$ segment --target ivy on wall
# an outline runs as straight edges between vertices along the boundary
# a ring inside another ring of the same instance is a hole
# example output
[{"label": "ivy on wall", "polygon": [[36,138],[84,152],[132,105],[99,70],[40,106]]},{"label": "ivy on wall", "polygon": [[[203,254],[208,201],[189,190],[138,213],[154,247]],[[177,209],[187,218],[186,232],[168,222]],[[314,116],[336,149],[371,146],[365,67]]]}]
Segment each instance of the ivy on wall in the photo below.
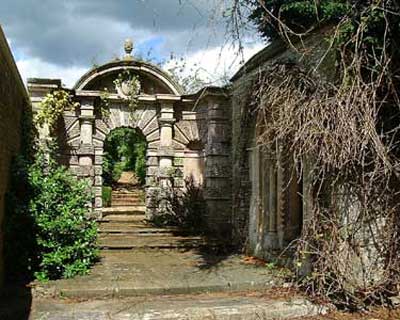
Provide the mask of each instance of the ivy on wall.
[{"label": "ivy on wall", "polygon": [[40,105],[40,108],[35,118],[35,123],[40,127],[46,124],[50,131],[54,130],[58,120],[60,119],[65,111],[72,110],[80,106],[77,102],[73,102],[71,94],[64,90],[55,90],[45,96]]}]

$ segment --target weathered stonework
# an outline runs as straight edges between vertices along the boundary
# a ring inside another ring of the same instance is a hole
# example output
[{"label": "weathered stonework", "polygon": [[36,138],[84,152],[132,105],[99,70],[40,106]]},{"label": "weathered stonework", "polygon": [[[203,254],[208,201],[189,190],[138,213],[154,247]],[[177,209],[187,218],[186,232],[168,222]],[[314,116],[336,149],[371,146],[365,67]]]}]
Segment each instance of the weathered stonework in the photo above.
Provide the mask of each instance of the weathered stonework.
[{"label": "weathered stonework", "polygon": [[[246,63],[232,79],[231,99],[232,103],[232,195],[232,220],[234,224],[234,239],[241,243],[247,243],[247,249],[249,254],[265,258],[278,255],[294,240],[300,236],[303,224],[303,219],[309,215],[310,208],[307,204],[311,195],[307,191],[309,187],[305,178],[299,180],[282,145],[277,146],[275,151],[267,151],[256,145],[258,134],[256,124],[257,113],[254,108],[253,97],[254,84],[262,73],[270,66],[276,63],[299,63],[306,67],[318,65],[320,73],[329,79],[333,74],[328,67],[333,65],[328,62],[319,63],[322,56],[327,60],[331,58],[329,54],[324,57],[325,50],[324,33],[319,33],[306,39],[305,48],[313,47],[311,54],[303,55],[301,49],[297,51],[287,47],[283,42],[276,41],[257,54]],[[218,148],[218,144],[212,144],[211,148]]]},{"label": "weathered stonework", "polygon": [[[64,113],[64,122],[59,131],[59,135],[62,142],[63,163],[69,166],[74,175],[88,179],[96,191],[94,201],[92,205],[98,217],[101,218],[102,199],[101,198],[103,150],[104,142],[109,132],[120,127],[134,128],[143,134],[147,142],[146,179],[146,215],[150,217],[160,211],[159,205],[163,194],[163,189],[173,181],[173,188],[184,188],[184,180],[190,176],[206,190],[205,194],[211,194],[211,190],[215,190],[220,187],[229,188],[230,154],[229,121],[230,108],[226,94],[222,89],[210,88],[195,95],[184,95],[181,88],[164,72],[151,64],[137,61],[132,58],[106,64],[88,72],[78,81],[72,91],[73,98],[81,105],[75,113]],[[128,100],[113,85],[113,81],[126,69],[138,76],[142,88],[137,98],[138,106],[132,115],[128,108]],[[215,195],[207,197],[210,226],[217,230],[230,224],[230,197],[225,188],[225,194],[216,200]],[[49,88],[54,84],[54,80],[41,79],[38,87],[37,83],[29,83],[30,93],[37,107],[47,92],[43,87]],[[104,88],[108,88],[109,116],[102,116],[99,111],[100,97]],[[217,206],[215,201],[224,201],[224,210]],[[209,146],[215,143],[214,147]]]},{"label": "weathered stonework", "polygon": [[0,26],[0,138],[0,230],[0,288],[2,284],[4,273],[3,250],[4,243],[3,238],[3,225],[5,213],[5,194],[8,188],[12,159],[19,152],[22,129],[21,124],[21,117],[24,111],[28,111],[29,99],[24,85],[19,74],[11,52],[4,34]]}]

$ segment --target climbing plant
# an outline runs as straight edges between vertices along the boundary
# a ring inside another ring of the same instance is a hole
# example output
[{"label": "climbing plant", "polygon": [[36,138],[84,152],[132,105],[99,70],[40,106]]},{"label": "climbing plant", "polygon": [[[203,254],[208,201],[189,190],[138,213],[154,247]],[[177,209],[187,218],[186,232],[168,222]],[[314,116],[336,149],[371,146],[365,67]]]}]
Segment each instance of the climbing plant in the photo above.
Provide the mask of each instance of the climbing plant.
[{"label": "climbing plant", "polygon": [[35,119],[36,124],[41,127],[46,124],[50,131],[54,130],[57,122],[65,111],[74,109],[79,106],[77,102],[73,102],[72,97],[68,91],[62,90],[55,90],[45,96],[40,104],[40,107]]},{"label": "climbing plant", "polygon": [[[400,158],[400,95],[400,4],[393,0],[322,0],[318,1],[280,0],[236,0],[232,9],[232,22],[237,23],[247,11],[264,38],[282,39],[286,46],[303,58],[315,53],[315,43],[303,41],[324,29],[325,42],[319,42],[320,57],[311,67],[299,62],[277,62],[262,72],[254,87],[253,98],[258,116],[257,126],[260,133],[257,143],[272,152],[277,145],[284,145],[304,177],[310,184],[312,198],[310,206],[313,219],[305,224],[302,236],[297,245],[300,285],[312,294],[329,298],[340,306],[355,309],[374,303],[390,303],[389,297],[398,293],[400,278],[400,259],[398,255],[400,239],[400,210],[399,206],[400,180],[398,165]],[[330,62],[330,75],[320,73],[317,67]]]}]

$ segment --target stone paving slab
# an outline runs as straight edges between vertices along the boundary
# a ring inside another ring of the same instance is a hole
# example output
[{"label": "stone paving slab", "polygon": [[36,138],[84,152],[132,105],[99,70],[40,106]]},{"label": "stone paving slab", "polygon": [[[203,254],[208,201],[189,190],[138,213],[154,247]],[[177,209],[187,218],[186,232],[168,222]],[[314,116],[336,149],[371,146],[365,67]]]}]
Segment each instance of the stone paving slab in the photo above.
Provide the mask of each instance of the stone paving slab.
[{"label": "stone paving slab", "polygon": [[36,286],[37,290],[68,297],[116,297],[137,296],[151,294],[155,295],[166,294],[231,291],[266,288],[282,284],[282,280],[273,275],[267,268],[244,264],[242,255],[220,256],[201,254],[195,250],[185,252],[160,250],[134,250],[125,252],[102,251],[102,261],[95,266],[90,274],[72,279],[52,281],[47,284]]},{"label": "stone paving slab", "polygon": [[231,320],[290,319],[305,316],[311,316],[324,313],[324,309],[314,305],[303,298],[295,296],[291,298],[281,299],[269,299],[257,296],[246,296],[246,294],[238,294],[234,295],[210,295],[172,296],[145,297],[133,299],[115,299],[77,302],[54,300],[40,300],[34,301],[30,320],[78,319],[82,320],[97,319],[117,320],[121,319],[171,320],[175,319],[196,320],[204,319],[215,320]]}]

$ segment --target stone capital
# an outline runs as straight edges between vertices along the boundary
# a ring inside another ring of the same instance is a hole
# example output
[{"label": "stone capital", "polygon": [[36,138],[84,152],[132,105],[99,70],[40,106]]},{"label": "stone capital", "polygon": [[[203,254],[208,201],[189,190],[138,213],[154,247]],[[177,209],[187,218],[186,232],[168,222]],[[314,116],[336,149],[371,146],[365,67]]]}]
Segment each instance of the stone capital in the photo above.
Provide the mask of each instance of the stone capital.
[{"label": "stone capital", "polygon": [[95,116],[93,115],[87,115],[83,114],[82,116],[82,113],[79,117],[79,119],[81,122],[82,123],[90,123],[90,124],[94,122],[95,120]]},{"label": "stone capital", "polygon": [[166,118],[162,117],[158,119],[160,126],[166,126],[171,127],[175,124],[176,120],[175,118]]}]

